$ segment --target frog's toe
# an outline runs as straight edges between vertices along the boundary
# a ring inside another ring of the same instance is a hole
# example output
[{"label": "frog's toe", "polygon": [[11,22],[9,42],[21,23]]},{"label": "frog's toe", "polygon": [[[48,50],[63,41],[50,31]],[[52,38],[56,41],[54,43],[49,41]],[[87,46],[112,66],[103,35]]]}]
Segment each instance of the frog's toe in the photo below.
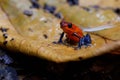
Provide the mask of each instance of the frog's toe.
[{"label": "frog's toe", "polygon": [[63,42],[62,41],[58,41],[58,42],[55,41],[51,43],[56,44],[63,44]]}]

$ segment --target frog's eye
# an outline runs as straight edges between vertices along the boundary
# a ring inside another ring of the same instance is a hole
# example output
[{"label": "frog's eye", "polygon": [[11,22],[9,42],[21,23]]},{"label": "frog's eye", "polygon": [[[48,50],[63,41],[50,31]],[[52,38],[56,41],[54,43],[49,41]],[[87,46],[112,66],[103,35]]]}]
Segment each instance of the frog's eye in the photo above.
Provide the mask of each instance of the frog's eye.
[{"label": "frog's eye", "polygon": [[70,28],[72,28],[72,23],[69,23],[68,26]]}]

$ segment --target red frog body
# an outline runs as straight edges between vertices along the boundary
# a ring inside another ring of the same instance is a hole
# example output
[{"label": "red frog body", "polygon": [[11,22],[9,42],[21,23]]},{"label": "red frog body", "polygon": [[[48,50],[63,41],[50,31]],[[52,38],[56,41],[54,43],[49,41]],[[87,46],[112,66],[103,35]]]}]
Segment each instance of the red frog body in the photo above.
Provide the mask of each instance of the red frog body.
[{"label": "red frog body", "polygon": [[60,26],[64,33],[66,33],[66,38],[67,36],[68,40],[70,40],[76,43],[77,43],[81,40],[79,39],[82,38],[84,36],[82,30],[83,29],[81,29],[75,25],[71,23],[67,22],[66,22],[62,20],[60,23]]},{"label": "red frog body", "polygon": [[83,45],[87,46],[91,44],[91,38],[89,34],[86,34],[84,37],[83,33],[82,29],[81,29],[74,24],[70,23],[71,22],[67,22],[63,20],[60,22],[60,26],[63,31],[60,37],[60,38],[57,43],[63,43],[62,39],[64,36],[64,32],[66,34],[67,40],[69,40],[73,42],[74,43],[78,43],[78,47],[76,48],[81,48],[82,44]]}]

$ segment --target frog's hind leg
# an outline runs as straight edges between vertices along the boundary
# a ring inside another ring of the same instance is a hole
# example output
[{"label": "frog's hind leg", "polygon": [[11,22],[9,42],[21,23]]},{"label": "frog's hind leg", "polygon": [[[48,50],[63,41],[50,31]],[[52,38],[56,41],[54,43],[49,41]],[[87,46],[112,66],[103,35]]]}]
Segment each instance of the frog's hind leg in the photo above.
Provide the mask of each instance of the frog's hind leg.
[{"label": "frog's hind leg", "polygon": [[91,39],[90,35],[88,34],[87,33],[84,37],[80,38],[80,40],[77,47],[74,49],[80,49],[81,47],[81,46],[85,45],[86,46],[90,46],[92,42]]},{"label": "frog's hind leg", "polygon": [[91,37],[89,34],[86,34],[84,37],[84,45],[86,46],[90,46],[92,42]]}]

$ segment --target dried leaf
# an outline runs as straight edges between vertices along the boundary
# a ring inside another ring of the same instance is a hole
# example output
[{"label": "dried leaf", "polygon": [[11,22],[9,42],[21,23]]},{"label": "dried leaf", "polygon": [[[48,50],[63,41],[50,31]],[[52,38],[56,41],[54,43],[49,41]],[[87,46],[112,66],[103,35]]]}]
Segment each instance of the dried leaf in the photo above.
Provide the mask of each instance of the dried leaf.
[{"label": "dried leaf", "polygon": [[[92,38],[92,46],[86,48],[84,47],[78,50],[74,50],[74,48],[70,45],[71,46],[64,45],[60,45],[54,44],[51,42],[56,41],[59,39],[59,35],[62,31],[59,26],[59,24],[60,20],[56,19],[55,17],[48,13],[43,11],[42,9],[30,9],[30,2],[26,0],[16,1],[18,0],[0,0],[0,7],[1,5],[0,12],[0,26],[2,26],[2,28],[8,28],[8,30],[6,33],[8,34],[8,38],[6,40],[3,36],[3,34],[0,30],[0,46],[13,51],[20,52],[30,55],[35,56],[56,62],[63,62],[72,61],[81,60],[92,57],[97,56],[118,48],[119,46],[120,48],[120,41],[116,41],[116,42],[111,40],[105,39],[101,37],[90,33],[90,34]],[[23,14],[24,10],[29,10],[33,12],[33,14],[31,17]],[[90,14],[86,12],[85,16],[81,16],[80,20],[85,19],[82,17],[90,17]],[[106,18],[105,21],[110,21],[117,17],[115,15],[110,18],[111,19]],[[76,23],[80,21],[76,19],[77,18],[73,19]],[[82,24],[89,24],[90,26],[91,22],[88,21],[88,22]],[[68,10],[68,12],[70,8],[68,5],[67,8],[64,10]],[[82,10],[81,14],[84,14],[84,10]],[[5,44],[3,44],[5,40],[6,41],[8,42]],[[95,25],[100,23],[98,19],[98,23],[95,23]],[[115,38],[118,40],[119,40],[119,36]],[[70,20],[71,16],[68,16],[69,19],[67,20]],[[92,17],[91,18],[94,20],[94,17]],[[74,14],[70,13],[73,15],[76,15]],[[67,14],[70,14],[68,13],[70,12],[66,13]],[[63,15],[65,15],[65,14],[64,12]],[[111,28],[110,31],[112,31]],[[74,8],[77,9],[79,8]],[[91,24],[93,24],[94,26],[94,23]],[[116,26],[115,29],[116,31]]]}]

